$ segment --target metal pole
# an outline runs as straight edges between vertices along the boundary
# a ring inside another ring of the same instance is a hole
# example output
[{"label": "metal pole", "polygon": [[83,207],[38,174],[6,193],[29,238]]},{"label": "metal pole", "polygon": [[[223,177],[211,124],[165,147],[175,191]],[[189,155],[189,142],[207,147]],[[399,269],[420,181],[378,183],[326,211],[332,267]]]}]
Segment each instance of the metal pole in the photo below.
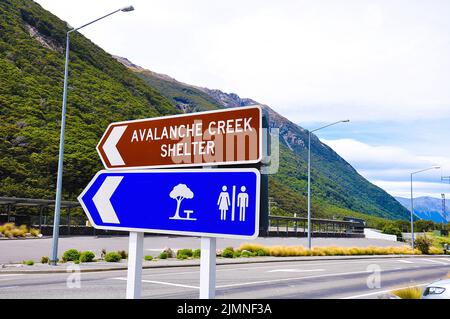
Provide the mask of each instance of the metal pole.
[{"label": "metal pole", "polygon": [[216,238],[201,237],[201,246],[200,269],[200,299],[215,299],[216,271]]},{"label": "metal pole", "polygon": [[414,210],[413,195],[413,175],[411,172],[411,218],[410,216],[411,222],[411,246],[413,251],[412,252],[414,255],[414,225],[413,214]]},{"label": "metal pole", "polygon": [[70,33],[78,30],[120,11],[127,12],[135,9],[131,6],[119,9],[74,29],[69,30],[66,34],[66,49],[65,66],[64,81],[63,98],[61,120],[61,126],[60,139],[59,152],[58,165],[57,182],[55,206],[54,220],[52,244],[52,250],[50,264],[56,265],[58,259],[57,255],[58,249],[60,214],[62,191],[63,160],[64,156],[64,146],[65,128],[66,114],[67,96],[68,74],[69,55],[70,39]]},{"label": "metal pole", "polygon": [[52,252],[51,257],[50,264],[56,265],[58,258],[58,244],[59,234],[60,214],[62,191],[63,164],[64,152],[64,142],[65,132],[66,112],[67,96],[68,74],[69,52],[70,43],[70,39],[69,32],[67,32],[66,37],[66,46],[65,69],[64,78],[63,101],[62,106],[61,125],[60,138],[59,153],[58,164],[57,183],[55,204],[54,221],[53,231],[52,246]]},{"label": "metal pole", "polygon": [[308,231],[307,235],[308,239],[308,249],[312,249],[311,234],[311,180],[310,182],[311,176],[311,131],[309,132],[308,141],[308,196],[307,203],[308,201],[307,215]]},{"label": "metal pole", "polygon": [[127,274],[127,282],[126,299],[139,299],[141,295],[142,267],[143,251],[144,233],[140,232],[130,232],[129,237],[128,265]]}]

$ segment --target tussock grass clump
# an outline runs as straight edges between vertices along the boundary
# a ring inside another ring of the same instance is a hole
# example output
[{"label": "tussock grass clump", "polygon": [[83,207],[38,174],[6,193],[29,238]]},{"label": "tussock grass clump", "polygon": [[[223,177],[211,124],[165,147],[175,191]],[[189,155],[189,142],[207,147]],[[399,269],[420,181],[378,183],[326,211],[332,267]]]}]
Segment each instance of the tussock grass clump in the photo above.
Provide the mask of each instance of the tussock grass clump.
[{"label": "tussock grass clump", "polygon": [[[412,249],[406,246],[398,247],[377,247],[373,246],[365,247],[339,247],[335,246],[323,247],[314,247],[311,251],[302,246],[266,246],[258,244],[252,244],[244,243],[237,249],[240,251],[249,251],[258,255],[262,255],[279,257],[308,256],[334,256],[367,255],[395,255],[400,254],[409,255],[413,253]],[[416,249],[414,254],[421,254],[421,252]]]},{"label": "tussock grass clump", "polygon": [[421,299],[422,293],[422,289],[421,289],[418,287],[409,287],[405,288],[392,291],[392,293],[402,299]]},{"label": "tussock grass clump", "polygon": [[444,250],[442,248],[434,247],[430,247],[428,253],[428,254],[433,255],[439,255],[444,254]]},{"label": "tussock grass clump", "polygon": [[37,229],[32,228],[30,229],[25,225],[16,226],[14,223],[6,223],[0,226],[0,232],[4,237],[13,238],[26,237],[30,236],[37,237],[40,235],[40,231]]}]

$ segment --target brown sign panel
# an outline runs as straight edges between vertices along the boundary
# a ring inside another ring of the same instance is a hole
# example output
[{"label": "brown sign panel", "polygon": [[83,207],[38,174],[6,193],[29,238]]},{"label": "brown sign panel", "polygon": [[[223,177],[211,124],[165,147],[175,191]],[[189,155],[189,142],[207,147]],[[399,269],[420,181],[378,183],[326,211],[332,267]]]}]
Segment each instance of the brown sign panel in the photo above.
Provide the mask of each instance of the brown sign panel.
[{"label": "brown sign panel", "polygon": [[257,163],[261,160],[262,144],[262,115],[260,106],[246,107],[162,117],[114,123],[110,124],[98,145],[97,149],[105,167],[110,169],[143,168],[216,165],[229,164]]}]

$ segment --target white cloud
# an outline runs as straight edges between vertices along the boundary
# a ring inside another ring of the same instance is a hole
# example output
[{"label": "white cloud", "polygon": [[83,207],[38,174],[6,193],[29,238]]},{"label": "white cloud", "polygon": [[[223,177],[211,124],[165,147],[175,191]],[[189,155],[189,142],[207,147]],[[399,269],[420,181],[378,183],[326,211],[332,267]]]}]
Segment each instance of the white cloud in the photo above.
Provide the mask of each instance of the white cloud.
[{"label": "white cloud", "polygon": [[[270,105],[294,121],[325,121],[343,116],[358,120],[450,118],[450,91],[447,87],[450,80],[450,44],[448,40],[450,21],[447,14],[450,8],[449,2],[397,1],[369,1],[351,0],[344,3],[331,0],[305,1],[257,1],[155,0],[151,1],[133,0],[136,12],[117,15],[81,31],[109,52],[125,56],[145,67],[168,74],[184,82],[235,92]],[[73,25],[79,25],[108,11],[128,4],[128,0],[62,2],[58,0],[37,0],[43,5]]]},{"label": "white cloud", "polygon": [[381,187],[394,196],[406,196],[410,191],[410,174],[415,171],[437,165],[443,166],[438,170],[431,170],[420,174],[414,175],[415,196],[439,196],[443,192],[450,192],[450,187],[440,182],[441,174],[446,175],[450,170],[450,162],[448,158],[429,156],[420,156],[400,147],[390,146],[376,146],[351,139],[328,140],[322,139],[321,141],[333,148],[336,152],[350,163],[363,176],[375,184]]}]

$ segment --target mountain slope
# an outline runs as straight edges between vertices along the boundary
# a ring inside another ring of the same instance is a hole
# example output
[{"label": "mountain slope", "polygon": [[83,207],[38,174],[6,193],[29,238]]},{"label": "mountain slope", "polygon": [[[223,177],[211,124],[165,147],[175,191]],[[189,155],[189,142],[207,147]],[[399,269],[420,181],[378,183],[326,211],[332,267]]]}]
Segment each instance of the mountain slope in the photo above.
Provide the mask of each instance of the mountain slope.
[{"label": "mountain slope", "polygon": [[[414,198],[414,214],[421,219],[430,220],[437,223],[448,223],[450,220],[450,200],[447,199],[445,203],[445,215],[443,214],[442,199],[424,196],[425,197],[420,197]],[[411,203],[409,198],[395,197],[406,209],[411,210]]]},{"label": "mountain slope", "polygon": [[[372,184],[360,175],[356,170],[329,147],[321,142],[317,137],[313,135],[312,142],[312,189],[317,205],[324,204],[340,207],[353,211],[390,219],[408,219],[408,211],[398,203],[395,199],[380,188]],[[281,193],[271,187],[269,192],[276,202],[282,202],[286,204],[280,206],[286,212],[293,214],[305,215],[306,177],[306,163],[308,131],[291,122],[274,111],[268,105],[263,105],[270,115],[270,126],[280,128],[280,139],[281,143],[280,156],[280,171],[272,177],[271,185],[276,181],[278,185],[285,184],[294,194],[296,205],[286,203],[286,198],[282,198],[287,192],[287,190]],[[240,98],[237,94],[230,94],[217,90],[192,86],[175,80],[169,76],[158,74],[135,65],[126,59],[117,57],[120,61],[132,69],[148,84],[176,103],[177,107],[186,112],[261,104],[251,99]],[[320,210],[315,216],[329,217],[334,215],[333,210],[329,208]]]}]

